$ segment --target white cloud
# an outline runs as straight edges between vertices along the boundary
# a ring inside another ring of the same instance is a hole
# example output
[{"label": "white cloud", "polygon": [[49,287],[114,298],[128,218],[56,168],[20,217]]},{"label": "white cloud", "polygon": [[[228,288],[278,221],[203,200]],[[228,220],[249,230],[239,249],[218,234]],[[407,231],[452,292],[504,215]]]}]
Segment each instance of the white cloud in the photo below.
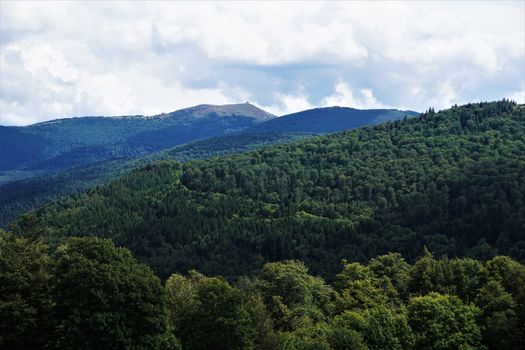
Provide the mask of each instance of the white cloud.
[{"label": "white cloud", "polygon": [[525,87],[524,89],[510,93],[506,98],[507,98],[521,104],[525,104]]},{"label": "white cloud", "polygon": [[262,106],[262,108],[275,115],[281,116],[305,110],[315,108],[310,102],[304,92],[298,92],[294,94],[277,94],[277,104],[269,106]]},{"label": "white cloud", "polygon": [[318,107],[330,107],[335,106],[348,107],[360,109],[389,108],[378,101],[371,89],[362,89],[354,93],[346,82],[340,81],[333,88],[334,92],[323,98],[318,105],[312,104],[302,88],[297,92],[292,94],[277,94],[278,103],[270,106],[263,106],[263,108],[276,115],[280,116]]},{"label": "white cloud", "polygon": [[[0,99],[0,123],[21,125],[40,121],[39,115],[45,118],[60,116],[98,115],[153,114],[170,111],[180,107],[195,105],[203,102],[221,104],[225,103],[240,102],[246,99],[247,94],[238,88],[230,89],[227,84],[221,82],[217,88],[208,88],[194,89],[185,87],[176,81],[166,82],[160,77],[145,72],[143,67],[121,67],[112,72],[100,73],[93,67],[73,66],[61,52],[44,43],[37,43],[20,46],[15,44],[8,46],[0,56],[2,68],[6,75],[1,76],[2,95]],[[224,93],[229,90],[229,97]],[[4,95],[4,91],[12,93]],[[20,98],[25,103],[19,103]]]},{"label": "white cloud", "polygon": [[340,80],[334,87],[334,93],[324,98],[321,102],[321,106],[341,106],[362,109],[387,108],[382,104],[380,103],[374,95],[371,89],[362,89],[355,93],[351,90],[350,85]]},{"label": "white cloud", "polygon": [[304,2],[265,3],[261,2],[204,3],[180,2],[2,2],[0,8],[0,124],[24,124],[65,116],[101,114],[151,114],[169,111],[201,103],[228,103],[249,100],[277,114],[284,114],[321,105],[342,105],[360,108],[376,108],[386,106],[423,110],[430,106],[442,109],[454,103],[495,99],[507,96],[521,97],[525,80],[525,2],[519,2]]},{"label": "white cloud", "polygon": [[251,3],[219,4],[212,6],[202,4],[180,3],[174,8],[173,4],[160,4],[158,11],[160,22],[168,24],[158,32],[163,41],[175,43],[194,42],[211,58],[218,58],[253,64],[272,65],[301,62],[313,59],[317,61],[321,58],[325,62],[329,62],[345,60],[358,61],[367,57],[366,47],[355,40],[351,23],[338,19],[328,23],[318,23],[319,11],[322,5],[318,3],[283,3],[273,6],[266,3]]}]

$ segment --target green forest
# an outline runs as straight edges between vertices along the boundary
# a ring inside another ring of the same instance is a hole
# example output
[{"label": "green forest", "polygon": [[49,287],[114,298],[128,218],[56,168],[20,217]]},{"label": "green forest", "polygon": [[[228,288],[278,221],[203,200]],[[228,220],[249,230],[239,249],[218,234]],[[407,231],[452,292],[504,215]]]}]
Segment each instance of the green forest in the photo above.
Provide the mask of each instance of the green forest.
[{"label": "green forest", "polygon": [[43,236],[45,228],[34,221],[16,229],[15,234],[0,231],[0,347],[4,349],[212,349],[220,350],[251,349],[285,350],[408,349],[522,349],[525,342],[525,266],[508,257],[498,256],[484,262],[469,258],[435,258],[425,248],[412,265],[396,252],[374,257],[364,264],[343,260],[333,282],[329,284],[322,278],[311,274],[305,264],[297,260],[265,263],[257,274],[230,282],[221,277],[210,277],[195,270],[173,274],[162,281],[145,265],[138,262],[126,248],[116,248],[111,240],[94,237],[71,237],[52,245]]},{"label": "green forest", "polygon": [[267,132],[261,133],[238,133],[196,141],[139,157],[120,159],[98,162],[48,175],[34,177],[5,184],[0,186],[0,227],[4,227],[19,215],[37,208],[54,199],[74,193],[82,193],[89,189],[106,183],[126,174],[135,169],[155,161],[172,159],[182,162],[194,159],[202,159],[224,155],[249,151],[268,146],[307,138],[313,135],[300,133]]},{"label": "green forest", "polygon": [[[218,142],[174,149],[170,159],[151,162],[111,182],[55,200],[33,212],[19,216],[6,231],[0,230],[0,349],[131,349],[374,350],[461,350],[525,349],[525,106],[504,99],[496,102],[468,104],[437,112],[431,109],[416,118],[407,118],[325,136],[316,136],[281,144],[260,134],[260,142],[272,144],[261,149],[251,138],[237,140],[239,154],[223,155],[221,150],[233,148]],[[195,160],[197,154],[222,156]]]},{"label": "green forest", "polygon": [[421,116],[270,147],[238,155],[181,163],[169,161],[150,164],[104,186],[59,200],[37,211],[36,216],[50,227],[50,237],[95,235],[112,239],[117,245],[129,248],[138,259],[148,265],[163,279],[172,273],[196,269],[208,275],[222,275],[228,279],[256,273],[265,262],[294,259],[302,260],[312,272],[332,281],[339,269],[342,258],[362,262],[387,252],[397,252],[412,263],[426,246],[435,256],[464,257],[487,260],[501,253],[523,263],[525,256],[525,107],[503,99],[497,102],[469,104],[437,112],[431,109]]}]

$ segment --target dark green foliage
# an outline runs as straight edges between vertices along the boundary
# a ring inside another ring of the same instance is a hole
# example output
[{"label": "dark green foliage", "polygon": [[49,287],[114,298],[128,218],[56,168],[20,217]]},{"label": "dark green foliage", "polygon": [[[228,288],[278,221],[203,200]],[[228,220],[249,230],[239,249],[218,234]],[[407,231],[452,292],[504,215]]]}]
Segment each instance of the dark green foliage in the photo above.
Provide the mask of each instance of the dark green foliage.
[{"label": "dark green foliage", "polygon": [[[112,180],[152,161],[170,159],[184,161],[242,152],[306,137],[310,134],[344,130],[385,120],[400,119],[406,113],[395,110],[358,110],[334,107],[302,112],[298,115],[285,116],[275,125],[265,126],[273,117],[249,104],[238,105],[212,106],[204,105],[150,118],[140,117],[108,118],[96,117],[64,119],[22,127],[0,127],[0,228],[4,226],[18,215],[36,208],[63,195],[82,192]],[[212,137],[163,151],[157,151],[179,144]],[[321,111],[325,121],[319,125],[318,115]],[[222,137],[212,136],[230,134]]]},{"label": "dark green foliage", "polygon": [[483,321],[482,328],[482,337],[489,348],[494,349],[518,349],[518,334],[514,333],[517,328],[516,303],[510,293],[506,292],[499,282],[490,279],[479,291],[475,303],[481,307]]},{"label": "dark green foliage", "polygon": [[166,287],[175,335],[181,340],[183,349],[194,350],[202,349],[233,350],[251,348],[255,332],[252,326],[249,313],[246,307],[245,296],[237,289],[230,286],[227,281],[220,278],[210,278],[196,272],[192,272],[189,277],[174,275],[167,280]]},{"label": "dark green foliage", "polygon": [[[228,278],[254,272],[266,261],[301,259],[315,273],[333,279],[343,258],[364,262],[369,258],[391,251],[399,252],[409,261],[413,261],[425,245],[437,256],[485,256],[489,258],[494,253],[522,256],[519,249],[525,238],[525,109],[511,102],[499,102],[471,104],[435,113],[426,113],[419,117],[268,148],[240,155],[178,164],[155,164],[134,172],[108,185],[80,196],[66,198],[40,211],[38,215],[60,235],[78,235],[91,234],[110,237],[118,244],[127,247],[164,278],[172,272],[196,268],[208,274],[222,274]],[[467,262],[462,266],[451,266],[461,279],[462,270],[476,269]]]},{"label": "dark green foliage", "polygon": [[[234,286],[221,277],[208,277],[193,270],[186,276],[174,274],[162,285],[147,267],[136,262],[128,250],[115,247],[111,241],[93,237],[67,238],[55,248],[49,248],[38,235],[40,224],[29,216],[17,225],[17,236],[0,231],[0,347],[8,349],[182,349],[332,350],[354,349],[369,350],[468,349],[523,349],[523,291],[525,287],[525,266],[507,257],[498,256],[484,263],[468,259],[435,259],[427,252],[414,264],[409,264],[398,254],[393,253],[373,258],[366,264],[345,261],[333,289],[321,278],[310,275],[305,265],[299,261],[267,262],[254,278],[242,277]],[[422,266],[432,282],[431,289],[447,293],[426,292],[427,284],[417,284]],[[340,303],[345,297],[353,302]],[[479,276],[481,282],[472,287]]]},{"label": "dark green foliage", "polygon": [[44,224],[41,219],[36,217],[33,213],[27,213],[29,214],[24,214],[18,217],[17,220],[9,225],[10,231],[17,236],[27,238],[32,241],[38,240],[45,237],[49,235],[49,230]]},{"label": "dark green foliage", "polygon": [[57,249],[57,260],[54,272],[54,316],[57,323],[57,337],[54,347],[66,349],[101,349],[105,348],[120,349],[167,349],[176,347],[175,340],[168,330],[168,315],[164,300],[165,295],[159,279],[145,266],[137,263],[129,251],[121,248],[115,248],[111,241],[92,237],[90,238],[70,238]]},{"label": "dark green foliage", "polygon": [[51,310],[53,305],[50,293],[50,285],[52,261],[46,252],[46,247],[37,236],[31,239],[16,237],[11,234],[0,230],[0,349],[36,349],[43,348],[52,329]]},{"label": "dark green foliage", "polygon": [[[176,336],[187,349],[501,349],[525,348],[525,268],[520,262],[525,242],[525,108],[507,101],[462,106],[436,113],[432,110],[415,119],[409,119],[260,150],[242,155],[184,163],[163,161],[140,168],[114,182],[82,194],[66,197],[13,224],[17,239],[6,233],[2,241],[0,280],[9,282],[0,295],[2,343],[13,347],[104,348],[156,348],[177,347]],[[66,238],[75,235],[108,237],[131,250],[163,278],[171,275],[164,287],[145,265],[138,264],[127,250],[99,238]],[[225,277],[209,277],[193,271],[188,277],[173,273],[193,268]],[[51,239],[49,256],[41,237]],[[315,275],[327,276],[331,285]]]}]

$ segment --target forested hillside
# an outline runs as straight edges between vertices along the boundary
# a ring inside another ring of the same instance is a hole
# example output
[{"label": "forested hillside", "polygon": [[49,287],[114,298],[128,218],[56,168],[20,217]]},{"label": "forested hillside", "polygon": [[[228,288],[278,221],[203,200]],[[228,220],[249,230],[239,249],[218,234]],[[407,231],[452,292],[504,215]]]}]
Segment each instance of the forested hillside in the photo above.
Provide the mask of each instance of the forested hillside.
[{"label": "forested hillside", "polygon": [[148,267],[137,262],[127,249],[116,248],[110,240],[91,237],[70,237],[56,245],[48,245],[41,235],[45,229],[37,224],[15,229],[15,235],[0,231],[0,347],[6,349],[53,349],[244,350],[248,349],[261,350],[422,350],[514,350],[523,349],[525,342],[525,266],[505,256],[497,256],[485,262],[472,259],[436,259],[426,250],[412,265],[395,253],[375,257],[364,263],[343,261],[332,285],[312,274],[302,262],[294,260],[267,263],[251,278],[243,277],[232,283],[221,277],[209,277],[195,270],[170,276],[162,283]]},{"label": "forested hillside", "polygon": [[100,162],[44,176],[39,176],[17,181],[0,186],[0,227],[4,227],[19,215],[39,207],[48,202],[61,196],[82,192],[115,179],[137,168],[155,161],[171,159],[183,162],[193,159],[203,159],[227,154],[238,153],[256,149],[266,146],[307,138],[312,135],[300,133],[287,133],[268,132],[264,133],[247,133],[227,135],[198,141],[138,157]]},{"label": "forested hillside", "polygon": [[525,106],[504,100],[499,102],[470,104],[438,112],[430,110],[418,118],[407,119],[268,148],[240,155],[185,163],[165,162],[149,165],[105,186],[81,195],[65,198],[38,211],[38,217],[51,227],[51,236],[57,238],[69,235],[94,235],[112,238],[116,244],[126,246],[164,278],[173,272],[195,268],[207,274],[221,274],[229,278],[257,271],[264,262],[287,259],[302,259],[312,271],[333,280],[342,258],[360,262],[387,252],[399,252],[411,262],[419,255],[425,245],[437,256],[469,256],[486,260],[498,254],[508,255],[525,262]]},{"label": "forested hillside", "polygon": [[[0,128],[0,227],[4,226],[18,215],[36,208],[60,196],[81,192],[114,179],[138,167],[157,160],[173,159],[183,161],[246,151],[268,145],[286,142],[309,135],[346,130],[387,120],[396,120],[408,116],[413,116],[416,112],[383,109],[365,110],[338,107],[318,108],[276,118],[252,105],[246,104],[216,106],[202,105],[154,117],[78,118],[57,120],[21,128]],[[201,138],[205,139],[181,146],[172,151],[170,146]],[[210,136],[224,133],[229,135],[215,137]]]}]

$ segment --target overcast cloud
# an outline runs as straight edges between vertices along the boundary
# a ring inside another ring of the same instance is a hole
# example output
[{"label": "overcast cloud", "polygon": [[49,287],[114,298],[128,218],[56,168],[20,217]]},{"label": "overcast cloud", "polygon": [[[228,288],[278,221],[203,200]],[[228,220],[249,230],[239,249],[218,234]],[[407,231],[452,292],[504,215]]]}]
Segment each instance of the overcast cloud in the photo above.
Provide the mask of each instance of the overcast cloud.
[{"label": "overcast cloud", "polygon": [[503,2],[436,2],[258,3],[88,2],[0,2],[0,8],[0,125],[22,125],[61,117],[91,115],[150,115],[205,103],[219,104],[249,101],[275,114],[280,115],[313,107],[338,105],[360,108],[390,107],[422,111],[431,106],[437,109],[446,108],[453,104],[509,98],[525,103],[525,1]]}]

